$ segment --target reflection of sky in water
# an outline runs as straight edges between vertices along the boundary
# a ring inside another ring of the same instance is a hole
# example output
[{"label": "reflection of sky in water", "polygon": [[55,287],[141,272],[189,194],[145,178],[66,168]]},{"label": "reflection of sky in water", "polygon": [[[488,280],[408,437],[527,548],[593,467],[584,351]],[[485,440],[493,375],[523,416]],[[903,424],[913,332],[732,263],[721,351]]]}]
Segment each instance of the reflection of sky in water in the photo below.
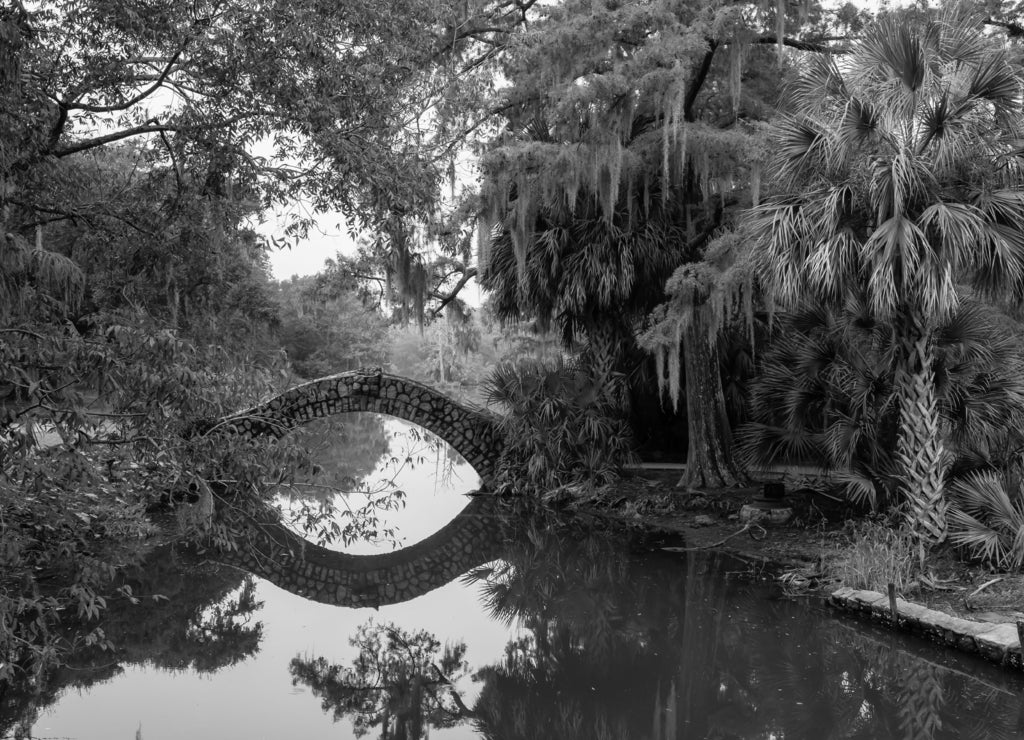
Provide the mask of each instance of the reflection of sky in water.
[{"label": "reflection of sky in water", "polygon": [[[375,610],[339,608],[307,601],[260,580],[256,597],[266,603],[256,616],[265,626],[259,654],[211,675],[134,667],[112,680],[79,693],[70,691],[40,717],[33,730],[35,736],[102,740],[131,739],[141,725],[144,740],[299,738],[354,738],[348,719],[335,724],[306,687],[292,685],[288,662],[297,655],[322,656],[333,662],[349,664],[358,654],[347,642],[358,626],[372,617],[378,623],[390,621],[409,631],[426,629],[443,642],[465,641],[471,668],[499,661],[510,632],[502,625],[489,619],[480,607],[477,587],[465,587],[457,581],[413,601]],[[464,493],[479,486],[473,469],[463,462],[446,471],[444,447],[432,450],[421,442],[413,446],[427,458],[423,464],[402,467],[394,483],[408,494],[405,508],[388,513],[389,522],[398,528],[404,545],[419,541],[446,525],[466,504]],[[365,470],[379,443],[371,425],[361,425],[362,445],[355,444],[357,459],[341,460],[342,445],[331,445],[336,470]],[[401,436],[405,423],[388,418],[383,425],[395,457],[410,447]],[[467,725],[449,729],[432,729],[430,735],[439,739],[476,738],[477,734]],[[341,549],[358,553],[390,551],[391,545],[365,543]],[[460,682],[460,693],[471,705],[479,689],[467,678]],[[380,460],[370,478],[392,477],[385,460]]]},{"label": "reflection of sky in water", "polygon": [[[621,531],[591,531],[584,537],[550,518],[535,519],[520,509],[503,555],[515,573],[502,597],[510,615],[526,616],[528,628],[511,633],[479,606],[483,586],[465,587],[458,581],[406,603],[375,610],[337,608],[303,600],[262,581],[258,585],[264,636],[259,654],[211,674],[138,667],[82,693],[69,692],[35,723],[35,738],[132,739],[140,725],[144,739],[354,738],[351,720],[334,723],[306,684],[293,687],[288,663],[296,656],[349,666],[358,653],[347,641],[368,620],[431,633],[442,643],[464,641],[470,670],[485,669],[486,686],[464,679],[457,685],[464,700],[495,729],[506,729],[511,714],[521,718],[526,730],[518,735],[587,740],[603,736],[595,728],[630,728],[611,737],[684,739],[697,738],[819,740],[824,737],[937,739],[1024,737],[1024,680],[1019,675],[863,624],[834,618],[815,602],[782,599],[773,585],[733,576],[751,565],[706,554],[683,557],[638,552]],[[441,528],[462,505],[468,479],[438,482],[436,465],[428,464],[403,472],[396,483],[409,492],[408,507],[399,517],[409,544]],[[173,655],[173,622],[166,611],[153,611],[151,623],[132,616],[133,640]],[[361,426],[365,453],[378,455],[387,426]],[[218,582],[195,576],[183,582],[201,605]],[[429,734],[439,740],[471,740],[477,733],[467,724]],[[332,461],[334,471],[373,470],[377,458]],[[506,645],[512,637],[527,637],[510,651],[514,660],[502,668]],[[917,732],[926,725],[938,727],[938,732]]]},{"label": "reflection of sky in water", "polygon": [[[404,505],[380,514],[382,523],[396,530],[400,546],[406,546],[422,540],[447,524],[468,503],[463,494],[478,489],[480,481],[472,467],[448,445],[427,431],[403,421],[372,414],[342,416],[343,422],[355,416],[355,423],[338,430],[331,426],[336,420],[327,419],[314,421],[303,430],[317,462],[324,468],[311,487],[298,486],[298,493],[305,493],[311,498],[333,497],[337,511],[361,507],[368,498],[357,489],[368,489],[378,497],[396,489],[405,492]],[[326,546],[357,555],[392,550],[392,543],[360,541],[346,545],[340,541]],[[278,500],[286,509],[290,508],[287,497],[283,496]],[[341,493],[333,493],[330,488],[338,489]]]}]

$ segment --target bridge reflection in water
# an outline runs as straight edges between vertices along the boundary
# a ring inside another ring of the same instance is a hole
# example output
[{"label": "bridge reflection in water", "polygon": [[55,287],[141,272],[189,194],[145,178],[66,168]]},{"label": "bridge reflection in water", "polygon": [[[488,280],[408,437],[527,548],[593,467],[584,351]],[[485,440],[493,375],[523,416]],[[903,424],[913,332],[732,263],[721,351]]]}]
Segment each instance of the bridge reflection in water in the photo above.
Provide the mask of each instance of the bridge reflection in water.
[{"label": "bridge reflection in water", "polygon": [[[823,737],[936,739],[1024,737],[1024,684],[1019,677],[978,661],[958,659],[856,622],[838,621],[806,602],[778,598],[772,586],[735,575],[750,564],[692,552],[686,558],[650,551],[631,534],[520,507],[494,497],[480,497],[452,523],[448,536],[431,538],[391,555],[366,558],[321,552],[273,527],[265,531],[267,551],[248,567],[293,592],[244,586],[224,603],[225,591],[242,575],[176,572],[160,552],[149,575],[163,577],[147,584],[144,572],[131,582],[135,594],[169,593],[170,603],[113,601],[102,624],[117,653],[86,647],[68,659],[72,669],[43,678],[44,698],[0,697],[0,736],[25,717],[37,736],[128,737],[140,722],[145,736],[155,727],[171,737],[330,736],[321,721],[341,720],[388,737],[426,737],[431,729],[462,727],[448,737],[672,740],[687,738],[818,740]],[[465,569],[471,573],[436,602],[440,592],[373,614],[312,604],[292,595],[322,589],[325,600],[350,606],[399,602],[401,577],[425,591]],[[467,611],[449,601],[455,591],[478,598],[489,615],[512,627],[482,641],[474,636]],[[39,721],[33,718],[67,686],[81,686]],[[355,653],[339,649],[339,636],[354,640]],[[132,665],[148,666],[119,679],[115,673]],[[113,726],[127,712],[130,732]],[[377,680],[376,667],[388,668],[388,680]],[[347,591],[329,579],[349,577]]]},{"label": "bridge reflection in water", "polygon": [[476,496],[451,522],[426,539],[393,552],[369,555],[357,555],[326,549],[304,539],[273,519],[253,524],[251,540],[239,551],[221,553],[215,557],[220,562],[240,568],[299,596],[326,604],[350,607],[376,607],[408,601],[442,586],[479,565],[498,558],[503,552],[500,521],[497,517],[497,501],[491,496]]},{"label": "bridge reflection in water", "polygon": [[[737,576],[751,565],[699,552],[684,557],[653,551],[636,534],[530,507],[527,502],[480,495],[441,530],[413,545],[388,554],[354,555],[321,549],[285,528],[272,514],[255,523],[245,552],[219,555],[229,568],[183,562],[162,552],[127,582],[135,594],[169,594],[170,602],[112,600],[101,627],[118,648],[114,654],[83,643],[68,659],[69,670],[56,671],[21,692],[0,689],[0,738],[21,723],[40,736],[125,737],[155,728],[171,737],[330,736],[332,720],[387,737],[425,738],[433,729],[454,733],[446,737],[672,740],[687,738],[818,740],[823,737],[936,739],[1024,737],[1024,681],[987,664],[957,658],[858,623],[840,621],[802,601],[781,600],[772,585]],[[258,424],[274,425],[276,435],[298,424],[257,411],[221,421],[259,433]],[[367,405],[379,401],[380,388],[357,373],[346,381]],[[288,401],[301,417],[304,399],[328,393],[321,389]],[[379,616],[354,607],[384,607]],[[342,636],[353,650],[338,647]]]}]

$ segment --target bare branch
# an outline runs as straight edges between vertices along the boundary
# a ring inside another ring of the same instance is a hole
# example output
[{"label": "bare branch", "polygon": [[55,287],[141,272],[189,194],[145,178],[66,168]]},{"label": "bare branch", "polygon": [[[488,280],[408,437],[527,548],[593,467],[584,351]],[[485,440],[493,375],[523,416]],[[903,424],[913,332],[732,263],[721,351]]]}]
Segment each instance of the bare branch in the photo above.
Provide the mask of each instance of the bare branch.
[{"label": "bare branch", "polygon": [[[850,52],[850,47],[840,47],[830,46],[824,41],[833,40],[847,40],[840,38],[830,37],[821,41],[817,40],[802,40],[789,37],[783,37],[782,45],[802,51],[820,53],[845,54]],[[752,43],[764,45],[774,45],[778,43],[778,37],[774,35],[763,35],[753,40]]]},{"label": "bare branch", "polygon": [[435,316],[439,315],[442,310],[457,297],[458,294],[472,278],[476,277],[478,271],[476,266],[465,271],[458,282],[448,294],[439,294],[435,293],[434,296],[441,299],[440,304],[434,309],[433,314]]},{"label": "bare branch", "polygon": [[693,111],[693,107],[709,71],[716,50],[718,46],[718,41],[712,39],[708,41],[709,47],[702,60],[700,65],[693,75],[693,79],[687,86],[683,109],[684,115],[685,122],[692,122],[696,119]]},{"label": "bare branch", "polygon": [[181,169],[174,152],[168,139],[165,131],[160,131],[160,136],[168,152],[175,174],[178,195],[182,192],[183,186],[183,178]]}]

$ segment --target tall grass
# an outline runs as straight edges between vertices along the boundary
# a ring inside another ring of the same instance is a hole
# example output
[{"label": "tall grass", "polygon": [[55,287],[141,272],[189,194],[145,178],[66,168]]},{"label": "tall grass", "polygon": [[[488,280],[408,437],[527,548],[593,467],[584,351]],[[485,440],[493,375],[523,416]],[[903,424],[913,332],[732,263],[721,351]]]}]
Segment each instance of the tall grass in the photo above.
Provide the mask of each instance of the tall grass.
[{"label": "tall grass", "polygon": [[885,592],[889,583],[895,584],[897,591],[906,592],[914,578],[919,560],[917,549],[909,532],[901,527],[894,527],[883,520],[867,519],[848,525],[847,536],[843,538],[844,544],[839,545],[834,555],[826,560],[827,573],[847,587]]}]

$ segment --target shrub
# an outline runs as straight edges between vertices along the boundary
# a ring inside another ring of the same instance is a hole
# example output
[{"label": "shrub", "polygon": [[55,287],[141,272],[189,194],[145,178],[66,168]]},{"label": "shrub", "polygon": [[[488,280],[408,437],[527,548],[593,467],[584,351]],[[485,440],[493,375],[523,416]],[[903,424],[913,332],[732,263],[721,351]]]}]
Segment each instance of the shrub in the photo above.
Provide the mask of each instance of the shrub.
[{"label": "shrub", "polygon": [[635,460],[627,424],[621,413],[622,400],[617,387],[622,384],[616,379],[604,382],[582,366],[559,363],[552,367],[536,363],[502,364],[491,375],[486,384],[489,403],[503,405],[507,412],[502,422],[506,442],[499,465],[497,480],[499,489],[551,498],[566,492],[578,497],[590,496],[616,480],[622,466]]}]

